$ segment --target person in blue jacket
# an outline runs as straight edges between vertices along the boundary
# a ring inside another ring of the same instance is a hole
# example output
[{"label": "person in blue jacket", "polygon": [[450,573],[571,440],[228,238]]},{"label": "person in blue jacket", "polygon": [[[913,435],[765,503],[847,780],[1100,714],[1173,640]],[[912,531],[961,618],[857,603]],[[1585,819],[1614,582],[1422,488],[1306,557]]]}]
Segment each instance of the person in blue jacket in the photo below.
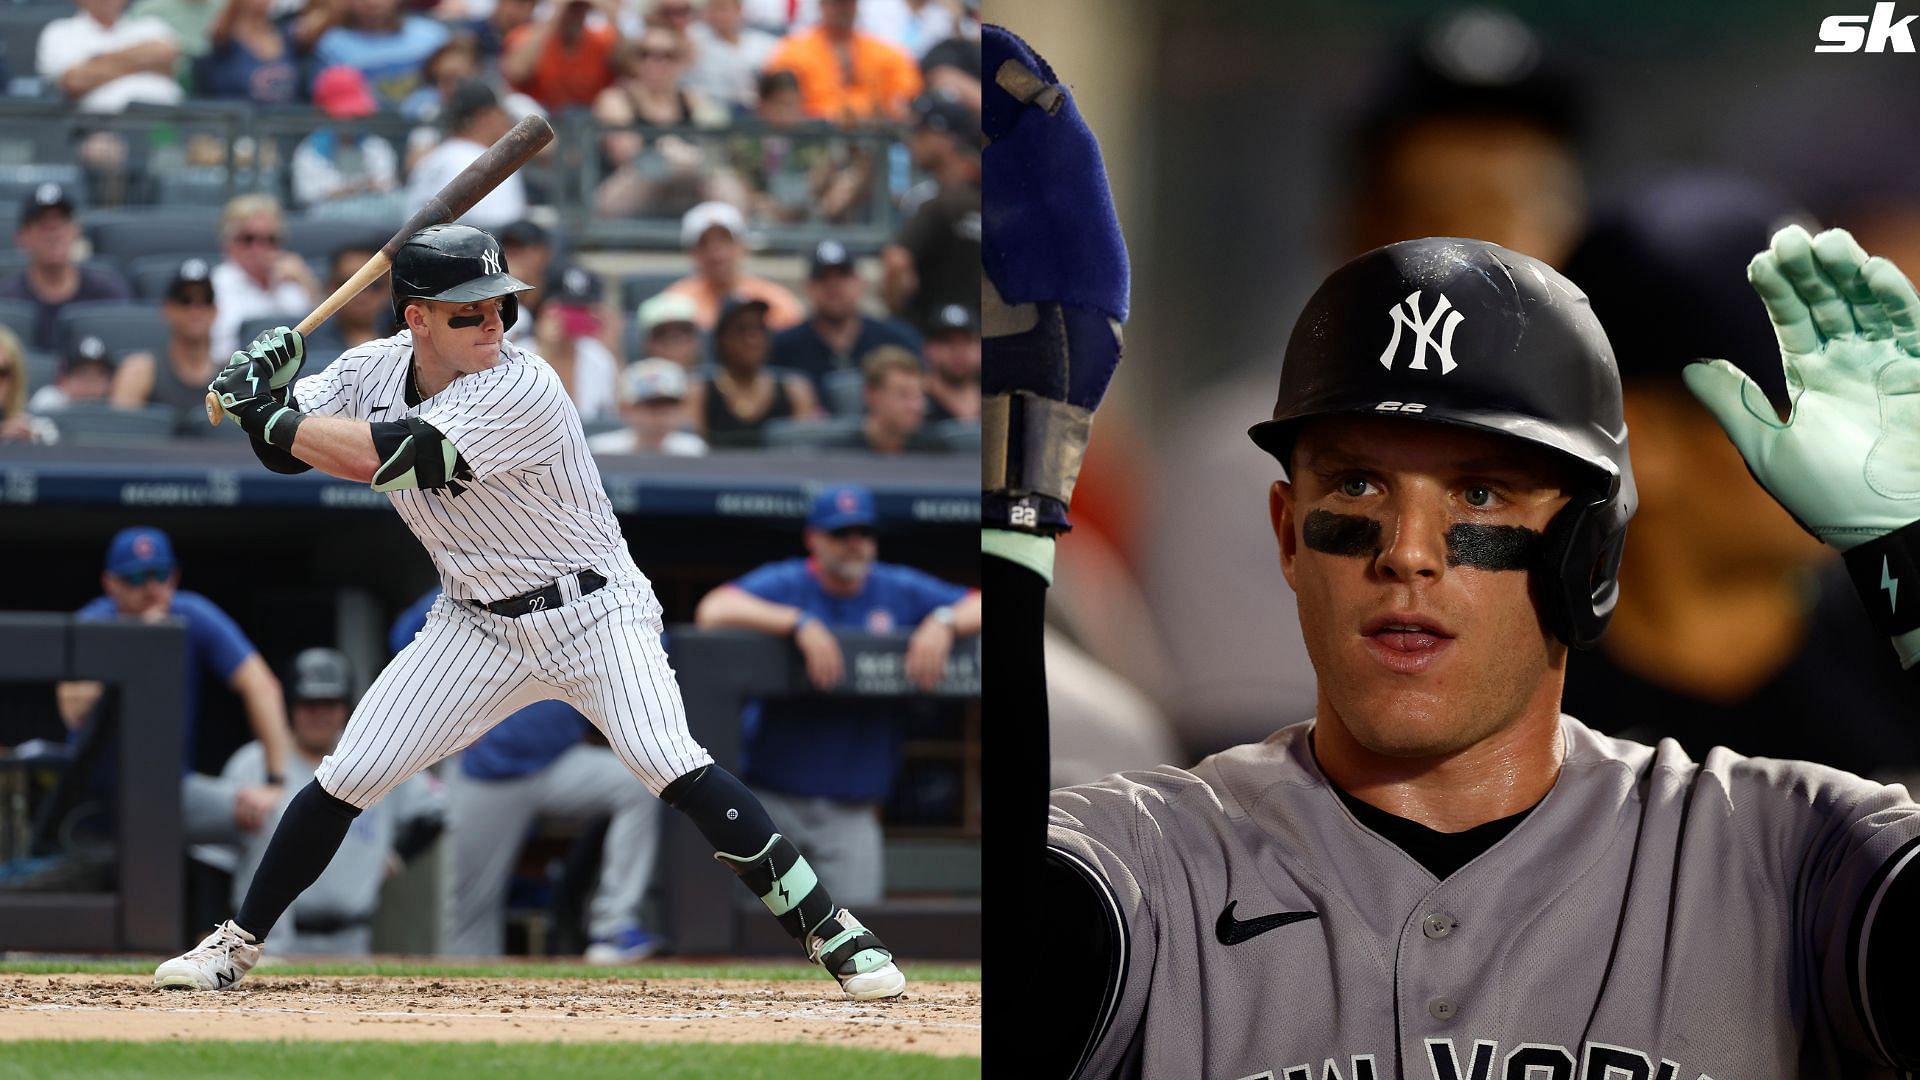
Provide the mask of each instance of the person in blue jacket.
[{"label": "person in blue jacket", "polygon": [[[813,501],[802,538],[809,555],[765,564],[707,594],[696,608],[696,625],[750,629],[794,639],[814,687],[829,691],[844,680],[844,657],[833,631],[911,632],[904,666],[910,682],[927,689],[938,683],[955,639],[981,632],[981,593],[908,567],[878,561],[873,492],[855,484],[823,489]],[[750,703],[743,717],[744,782],[762,799],[822,876],[852,903],[879,900],[884,878],[879,810],[898,772],[903,738],[896,707],[887,702],[819,697]]]},{"label": "person in blue jacket", "polygon": [[[641,927],[637,911],[649,885],[658,852],[662,803],[618,759],[584,715],[562,700],[545,700],[516,711],[467,748],[447,775],[452,847],[451,887],[446,899],[441,952],[456,955],[498,955],[503,951],[505,897],[523,837],[539,815],[584,819],[610,815],[599,878],[587,912],[590,943],[584,958],[592,964],[629,963],[655,954],[663,942]],[[395,654],[419,632],[440,590],[436,586],[396,620],[388,643]]]},{"label": "person in blue jacket", "polygon": [[[187,633],[184,715],[179,769],[183,779],[182,809],[188,843],[234,843],[257,829],[278,803],[291,743],[280,681],[236,622],[203,594],[179,589],[180,574],[168,535],[155,527],[137,526],[121,530],[110,541],[101,579],[103,594],[80,608],[74,617],[83,623],[122,619],[156,623],[172,618],[184,623]],[[266,784],[240,784],[195,771],[200,682],[203,676],[212,676],[241,698],[251,728],[265,751]],[[56,688],[58,711],[74,740],[87,730],[103,688],[97,681],[60,682]],[[96,790],[108,789],[114,765],[109,754],[96,774]]]}]

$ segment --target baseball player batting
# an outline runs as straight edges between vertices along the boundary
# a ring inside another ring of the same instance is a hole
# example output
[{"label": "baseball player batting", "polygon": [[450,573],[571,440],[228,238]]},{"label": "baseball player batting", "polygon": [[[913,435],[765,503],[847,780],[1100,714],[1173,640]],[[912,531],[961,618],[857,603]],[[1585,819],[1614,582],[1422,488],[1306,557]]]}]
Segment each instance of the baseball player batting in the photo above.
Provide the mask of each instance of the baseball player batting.
[{"label": "baseball player batting", "polygon": [[[1604,736],[1558,708],[1567,653],[1605,632],[1635,493],[1614,355],[1582,291],[1544,263],[1482,241],[1414,239],[1369,252],[1332,274],[1306,304],[1285,353],[1274,414],[1249,433],[1279,463],[1268,510],[1319,686],[1316,718],[1182,769],[1165,766],[1052,793],[1042,934],[1068,984],[1048,988],[1069,1024],[1046,1075],[1378,1080],[1387,1077],[1627,1080],[1891,1076],[1920,1066],[1912,977],[1920,958],[1920,809],[1905,791],[1812,763],[1746,758],[1721,748],[1693,761],[1670,739],[1652,747]],[[1910,669],[1920,660],[1920,300],[1902,273],[1837,230],[1817,235],[1785,228],[1748,269],[1775,326],[1794,400],[1787,420],[1726,360],[1690,366],[1686,383],[1727,430],[1760,482],[1812,532],[1843,552],[1870,613]],[[993,282],[1006,310],[985,358],[1008,390],[1090,413],[1097,402],[1048,396],[1057,371],[1104,383],[1118,352],[1051,348],[1046,325],[1073,327],[1072,305],[1114,317],[1111,293],[1064,296],[1044,277]],[[1077,121],[1044,66],[1019,40],[989,27],[987,70],[1012,62],[1031,78],[996,80],[1019,101],[990,147],[1042,191],[1046,174],[1090,159],[1024,151],[1067,146]],[[1012,514],[995,523],[993,584],[1040,595],[1056,529],[1027,528]],[[1026,476],[1043,475],[1047,457],[1022,444]],[[1064,227],[1095,235],[1112,224],[1096,216]],[[1013,88],[1050,87],[1053,109]]]},{"label": "baseball player batting", "polygon": [[502,340],[528,285],[512,276],[495,237],[466,225],[433,225],[410,236],[392,259],[392,293],[399,334],[348,350],[322,372],[292,387],[303,357],[303,335],[282,326],[236,355],[208,388],[249,435],[257,457],[274,472],[322,471],[384,491],[431,557],[444,588],[419,635],[383,670],[356,708],[336,749],[288,805],[237,914],[190,951],[158,966],[156,986],[207,989],[231,988],[258,960],[263,936],[327,865],[355,817],[409,777],[469,744],[503,718],[538,699],[565,699],[598,726],[622,761],[657,795],[688,816],[792,936],[856,999],[890,998],[902,993],[905,981],[882,942],[842,908],[751,793],[690,737],[676,681],[660,643],[662,607],[629,553],[565,387],[543,359]]}]

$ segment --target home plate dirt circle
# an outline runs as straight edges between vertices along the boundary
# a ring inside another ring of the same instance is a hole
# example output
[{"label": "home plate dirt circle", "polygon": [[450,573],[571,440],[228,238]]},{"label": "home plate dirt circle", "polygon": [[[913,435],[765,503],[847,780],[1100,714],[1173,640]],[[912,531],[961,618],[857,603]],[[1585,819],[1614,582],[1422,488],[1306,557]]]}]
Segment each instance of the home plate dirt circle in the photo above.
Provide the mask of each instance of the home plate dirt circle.
[{"label": "home plate dirt circle", "polygon": [[891,1002],[855,1002],[814,981],[684,978],[647,980],[255,975],[233,991],[156,991],[149,975],[0,975],[0,1039],[438,1040],[486,1042],[576,1040],[817,1043],[865,1049],[976,1056],[981,1053],[981,1000],[978,982],[911,983],[907,995]]}]

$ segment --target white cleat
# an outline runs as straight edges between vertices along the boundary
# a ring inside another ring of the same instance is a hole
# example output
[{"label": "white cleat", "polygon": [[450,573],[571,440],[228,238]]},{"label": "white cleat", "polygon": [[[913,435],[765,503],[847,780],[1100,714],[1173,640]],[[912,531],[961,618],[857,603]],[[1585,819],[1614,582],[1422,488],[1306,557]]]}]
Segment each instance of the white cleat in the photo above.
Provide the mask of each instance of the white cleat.
[{"label": "white cleat", "polygon": [[894,964],[889,950],[844,907],[819,924],[807,937],[806,948],[809,960],[820,964],[833,975],[848,995],[858,1001],[898,998],[904,991],[907,980]]},{"label": "white cleat", "polygon": [[232,988],[260,959],[262,950],[251,935],[230,920],[223,923],[195,948],[160,965],[155,972],[155,987],[165,989],[221,990]]}]

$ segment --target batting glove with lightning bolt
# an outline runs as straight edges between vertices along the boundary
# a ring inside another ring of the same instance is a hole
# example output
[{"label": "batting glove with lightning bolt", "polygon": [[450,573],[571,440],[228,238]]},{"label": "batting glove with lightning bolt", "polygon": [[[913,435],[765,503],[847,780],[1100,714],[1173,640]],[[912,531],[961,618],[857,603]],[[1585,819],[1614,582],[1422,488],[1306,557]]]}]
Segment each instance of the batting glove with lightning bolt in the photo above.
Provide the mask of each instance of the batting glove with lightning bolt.
[{"label": "batting glove with lightning bolt", "polygon": [[208,387],[225,410],[234,412],[247,402],[267,399],[273,392],[283,390],[295,380],[304,359],[304,337],[299,331],[283,326],[265,332],[243,351],[235,352],[226,366],[217,374]]},{"label": "batting glove with lightning bolt", "polygon": [[1797,225],[1782,229],[1748,267],[1748,279],[1764,301],[1780,344],[1791,410],[1784,421],[1755,383],[1726,360],[1692,364],[1683,373],[1688,386],[1724,428],[1759,482],[1810,532],[1842,553],[1858,590],[1880,628],[1892,636],[1904,667],[1920,663],[1920,298],[1902,272],[1885,258],[1869,257],[1849,233],[1835,228],[1813,236]]},{"label": "batting glove with lightning bolt", "polygon": [[983,208],[982,268],[983,378],[983,542],[989,552],[1015,559],[1050,577],[1052,537],[1071,528],[1066,512],[1087,446],[1093,416],[1121,359],[1120,325],[1128,313],[1129,264],[1099,148],[1066,87],[1058,83],[1051,68],[1020,38],[999,26],[986,25],[981,39],[986,73],[983,100],[983,187],[992,193]]}]

